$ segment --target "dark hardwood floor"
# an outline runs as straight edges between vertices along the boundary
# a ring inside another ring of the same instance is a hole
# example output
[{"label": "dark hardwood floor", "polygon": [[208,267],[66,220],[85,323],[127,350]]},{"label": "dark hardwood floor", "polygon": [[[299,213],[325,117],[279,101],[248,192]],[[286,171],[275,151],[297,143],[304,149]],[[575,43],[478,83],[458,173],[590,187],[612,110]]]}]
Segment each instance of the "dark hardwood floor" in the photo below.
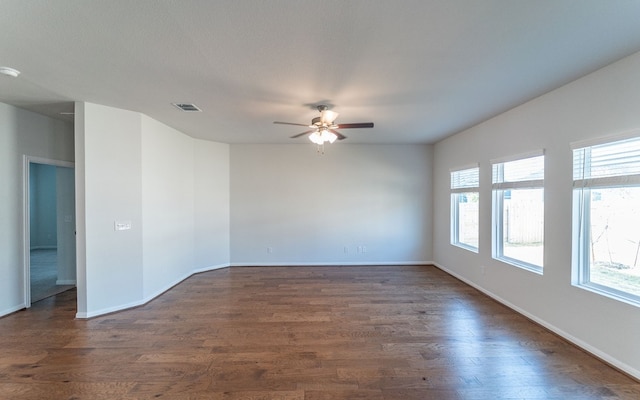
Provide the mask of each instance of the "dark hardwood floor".
[{"label": "dark hardwood floor", "polygon": [[75,291],[66,292],[37,303],[33,308],[0,319],[0,399],[309,399],[640,399],[640,384],[434,267],[260,267],[223,269],[193,276],[144,307],[87,320],[75,320]]}]

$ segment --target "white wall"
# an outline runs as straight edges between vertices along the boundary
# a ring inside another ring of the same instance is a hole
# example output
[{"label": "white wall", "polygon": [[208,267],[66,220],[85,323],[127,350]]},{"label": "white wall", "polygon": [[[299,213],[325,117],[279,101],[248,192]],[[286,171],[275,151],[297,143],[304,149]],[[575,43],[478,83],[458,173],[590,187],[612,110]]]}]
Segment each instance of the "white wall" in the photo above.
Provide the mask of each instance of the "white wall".
[{"label": "white wall", "polygon": [[[432,147],[425,145],[350,145],[345,143],[326,145],[325,155],[319,155],[311,143],[291,145],[231,145],[231,256],[233,265],[272,265],[421,263],[431,259],[431,177]],[[366,252],[357,251],[360,246],[366,246]]]},{"label": "white wall", "polygon": [[87,315],[87,276],[86,271],[87,267],[86,260],[86,230],[85,215],[86,211],[85,200],[85,109],[85,103],[81,102],[76,102],[74,106],[75,110],[74,119],[75,167],[75,208],[76,242],[76,277],[77,299],[77,316]]},{"label": "white wall", "polygon": [[[145,303],[195,272],[229,265],[229,168],[229,146],[194,139],[141,114],[88,103],[77,103],[76,108],[77,184],[78,235],[78,317],[89,317]],[[114,221],[132,221],[132,230],[114,231]]]},{"label": "white wall", "polygon": [[24,283],[23,214],[23,155],[66,161],[74,161],[73,128],[71,124],[46,117],[5,104],[0,103],[0,183],[0,263],[0,316],[25,307],[24,298],[25,281]]},{"label": "white wall", "polygon": [[229,265],[230,261],[230,145],[200,140],[193,140],[192,144],[194,148],[194,227],[195,245],[193,262],[196,270],[210,269],[215,267]]},{"label": "white wall", "polygon": [[194,139],[143,115],[142,124],[142,190],[143,227],[144,299],[151,299],[196,271],[229,265],[228,245],[229,241],[229,190],[228,145]]},{"label": "white wall", "polygon": [[194,172],[193,139],[148,117],[143,116],[142,133],[142,208],[144,232],[143,239],[144,259],[143,257],[144,299],[166,290],[166,282],[177,282],[183,279],[193,268],[194,228]]},{"label": "white wall", "polygon": [[[83,135],[76,142],[76,169],[84,183],[76,185],[77,225],[83,225],[84,229],[78,229],[78,236],[84,237],[84,243],[78,242],[78,317],[84,317],[117,310],[125,306],[134,305],[142,299],[142,243],[142,204],[141,115],[137,113],[88,103],[76,107],[76,136]],[[131,221],[132,230],[115,231],[114,226],[115,221]]]},{"label": "white wall", "polygon": [[[459,134],[435,144],[434,182],[434,258],[438,264],[455,275],[499,299],[635,376],[640,378],[640,308],[571,286],[572,222],[572,155],[569,143],[578,140],[609,135],[640,128],[640,52]],[[491,259],[491,182],[490,159],[516,154],[545,148],[545,240],[544,275],[538,275]],[[450,245],[450,209],[449,168],[467,165],[475,162],[480,162],[480,244],[478,255]]]}]

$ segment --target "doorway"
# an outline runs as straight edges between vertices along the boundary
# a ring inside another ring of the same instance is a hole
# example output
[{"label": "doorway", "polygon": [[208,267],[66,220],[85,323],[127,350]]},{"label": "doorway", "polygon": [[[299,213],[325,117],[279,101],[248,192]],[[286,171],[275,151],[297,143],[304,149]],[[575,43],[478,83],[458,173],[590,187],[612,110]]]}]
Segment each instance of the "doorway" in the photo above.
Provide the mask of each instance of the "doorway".
[{"label": "doorway", "polygon": [[24,237],[25,259],[25,303],[27,307],[40,300],[73,288],[76,283],[75,237],[75,180],[73,163],[52,160],[48,160],[25,156],[25,216]]}]

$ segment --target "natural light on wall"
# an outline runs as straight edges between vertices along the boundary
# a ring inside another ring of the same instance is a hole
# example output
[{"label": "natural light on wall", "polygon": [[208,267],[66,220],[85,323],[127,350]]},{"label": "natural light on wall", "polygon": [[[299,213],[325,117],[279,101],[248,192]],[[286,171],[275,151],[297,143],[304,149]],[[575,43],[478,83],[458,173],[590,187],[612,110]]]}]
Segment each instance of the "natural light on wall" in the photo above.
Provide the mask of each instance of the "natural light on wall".
[{"label": "natural light on wall", "polygon": [[[640,305],[640,136],[623,138],[598,140],[573,144],[573,176],[574,198],[573,202],[574,240],[574,284],[613,297],[619,298]],[[640,135],[639,131],[632,135]]]},{"label": "natural light on wall", "polygon": [[494,258],[535,272],[542,273],[544,248],[544,156],[542,150],[533,153],[497,160],[492,160],[493,226],[493,245],[492,254]]}]

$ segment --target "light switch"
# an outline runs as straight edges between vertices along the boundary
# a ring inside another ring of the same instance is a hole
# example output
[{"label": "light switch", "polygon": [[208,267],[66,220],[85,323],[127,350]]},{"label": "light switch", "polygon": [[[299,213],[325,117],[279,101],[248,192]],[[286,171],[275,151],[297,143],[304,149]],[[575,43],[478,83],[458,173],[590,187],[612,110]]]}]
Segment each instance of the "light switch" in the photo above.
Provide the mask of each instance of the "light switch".
[{"label": "light switch", "polygon": [[116,231],[129,230],[132,228],[132,224],[131,221],[115,221],[114,224],[114,230]]}]

